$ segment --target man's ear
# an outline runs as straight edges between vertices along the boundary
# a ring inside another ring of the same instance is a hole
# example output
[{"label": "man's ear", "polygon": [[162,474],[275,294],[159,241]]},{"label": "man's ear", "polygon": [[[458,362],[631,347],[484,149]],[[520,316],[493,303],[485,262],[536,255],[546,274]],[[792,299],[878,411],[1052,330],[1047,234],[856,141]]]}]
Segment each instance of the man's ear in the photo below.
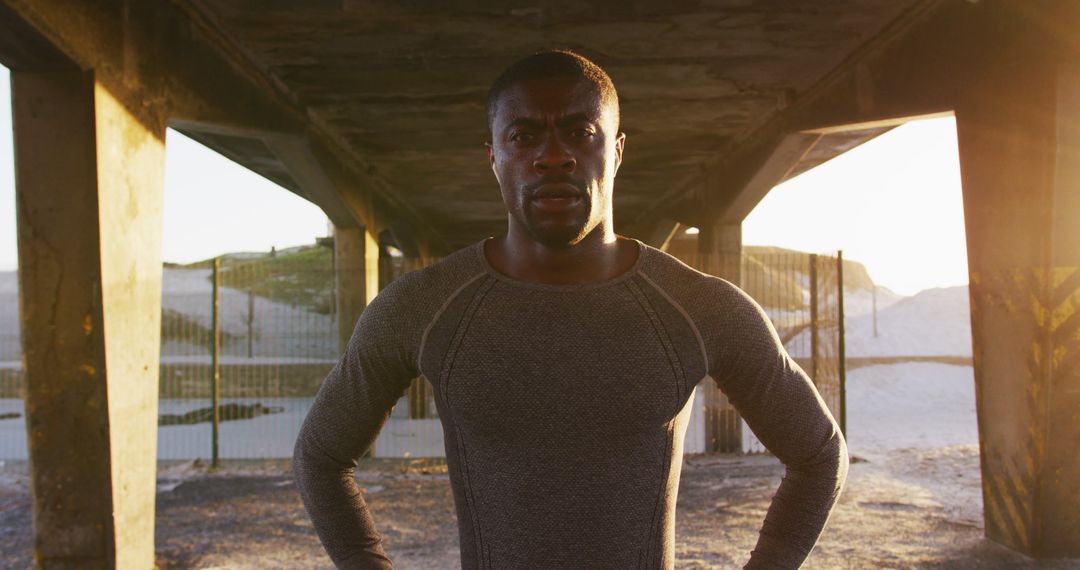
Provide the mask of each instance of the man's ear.
[{"label": "man's ear", "polygon": [[616,137],[615,142],[615,168],[616,174],[622,161],[626,137],[625,132],[619,132]]},{"label": "man's ear", "polygon": [[493,146],[491,142],[485,142],[484,144],[486,148],[487,155],[489,159],[489,164],[494,173],[494,162],[495,160]]}]

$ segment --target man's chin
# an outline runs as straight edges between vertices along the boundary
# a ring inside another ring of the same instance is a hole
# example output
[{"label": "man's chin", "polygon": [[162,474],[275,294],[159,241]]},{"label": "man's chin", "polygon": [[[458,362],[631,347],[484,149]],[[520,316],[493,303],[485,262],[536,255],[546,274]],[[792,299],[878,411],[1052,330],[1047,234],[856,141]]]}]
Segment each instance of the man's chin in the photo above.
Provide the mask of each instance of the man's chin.
[{"label": "man's chin", "polygon": [[529,227],[528,232],[532,239],[547,248],[556,249],[562,249],[572,247],[581,242],[585,235],[583,228],[577,227]]}]

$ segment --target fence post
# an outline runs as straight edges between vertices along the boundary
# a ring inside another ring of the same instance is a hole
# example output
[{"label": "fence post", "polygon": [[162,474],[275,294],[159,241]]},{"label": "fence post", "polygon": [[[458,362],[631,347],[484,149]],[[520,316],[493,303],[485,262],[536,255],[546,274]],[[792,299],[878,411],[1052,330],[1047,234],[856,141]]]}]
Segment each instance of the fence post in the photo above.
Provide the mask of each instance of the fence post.
[{"label": "fence post", "polygon": [[837,256],[838,305],[838,318],[839,322],[838,333],[838,364],[840,397],[839,406],[839,420],[841,432],[846,436],[846,359],[845,336],[844,291],[843,256],[843,251],[838,249]]},{"label": "fence post", "polygon": [[872,311],[873,333],[873,338],[878,338],[878,323],[877,319],[878,315],[877,306],[877,298],[876,291],[877,287],[875,283],[871,280],[872,290]]},{"label": "fence post", "polygon": [[428,382],[421,377],[413,380],[407,392],[408,397],[409,415],[409,419],[424,419],[429,417],[430,413],[428,407],[428,396],[430,388]]},{"label": "fence post", "polygon": [[211,468],[216,470],[219,466],[219,424],[220,420],[219,391],[220,372],[219,365],[220,343],[220,305],[219,294],[221,257],[215,257],[213,261],[212,300],[212,354],[211,387],[212,411],[212,435]]},{"label": "fence post", "polygon": [[811,342],[811,375],[816,385],[818,382],[818,375],[819,371],[818,360],[819,345],[818,308],[818,295],[817,268],[818,256],[815,254],[809,254],[809,275],[810,297],[810,320]]},{"label": "fence post", "polygon": [[253,288],[248,290],[248,306],[247,329],[247,337],[248,343],[247,352],[248,358],[253,358],[254,314],[255,297]]}]

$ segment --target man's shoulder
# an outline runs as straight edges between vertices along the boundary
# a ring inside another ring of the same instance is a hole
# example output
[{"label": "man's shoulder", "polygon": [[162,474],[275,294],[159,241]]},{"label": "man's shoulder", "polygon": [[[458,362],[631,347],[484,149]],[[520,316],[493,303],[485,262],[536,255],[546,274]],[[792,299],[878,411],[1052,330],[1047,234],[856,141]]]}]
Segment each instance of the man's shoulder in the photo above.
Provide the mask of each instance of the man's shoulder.
[{"label": "man's shoulder", "polygon": [[676,294],[697,296],[704,295],[735,295],[739,288],[727,280],[702,272],[685,261],[665,251],[643,244],[645,257],[641,267],[641,273],[649,280],[669,294]]},{"label": "man's shoulder", "polygon": [[468,283],[484,272],[483,266],[472,246],[454,252],[425,267],[404,273],[384,287],[361,314],[360,321],[373,330],[382,331],[381,335],[418,341],[423,330],[438,313],[447,300]]},{"label": "man's shoulder", "polygon": [[641,268],[641,274],[671,302],[683,311],[704,329],[730,327],[732,322],[758,315],[761,311],[757,303],[738,286],[725,279],[704,273],[672,255],[646,245],[646,258]]},{"label": "man's shoulder", "polygon": [[478,243],[456,251],[422,268],[407,272],[395,279],[381,290],[376,300],[382,299],[383,303],[422,312],[423,308],[429,305],[437,307],[462,286],[486,271],[479,257]]}]

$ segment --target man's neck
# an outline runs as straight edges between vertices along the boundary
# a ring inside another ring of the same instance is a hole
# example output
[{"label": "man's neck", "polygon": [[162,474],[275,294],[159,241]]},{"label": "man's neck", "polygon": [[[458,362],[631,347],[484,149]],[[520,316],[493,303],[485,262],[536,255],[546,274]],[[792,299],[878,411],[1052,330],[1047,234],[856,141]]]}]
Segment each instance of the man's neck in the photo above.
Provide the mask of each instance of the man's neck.
[{"label": "man's neck", "polygon": [[599,231],[595,237],[591,234],[576,244],[560,247],[549,247],[526,236],[516,235],[512,232],[486,241],[484,251],[488,262],[496,271],[520,281],[551,284],[572,284],[604,281],[625,273],[636,263],[638,254],[638,245],[632,240],[611,234],[609,238]]}]

